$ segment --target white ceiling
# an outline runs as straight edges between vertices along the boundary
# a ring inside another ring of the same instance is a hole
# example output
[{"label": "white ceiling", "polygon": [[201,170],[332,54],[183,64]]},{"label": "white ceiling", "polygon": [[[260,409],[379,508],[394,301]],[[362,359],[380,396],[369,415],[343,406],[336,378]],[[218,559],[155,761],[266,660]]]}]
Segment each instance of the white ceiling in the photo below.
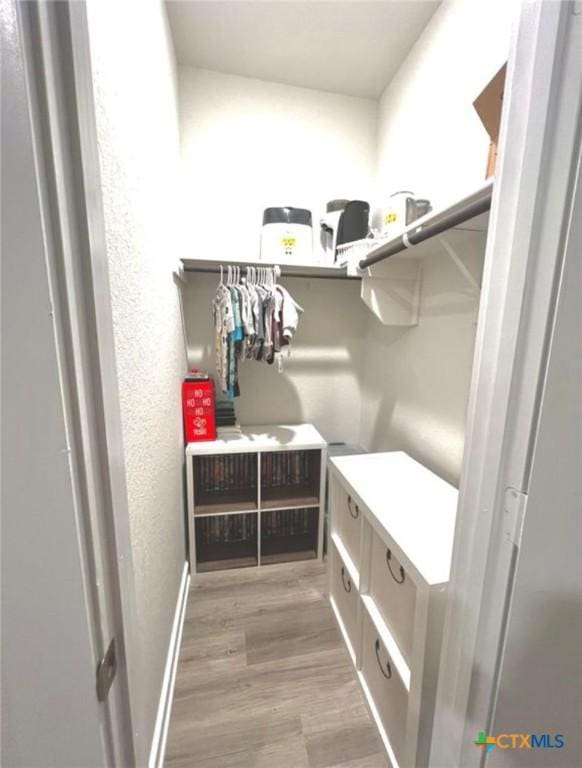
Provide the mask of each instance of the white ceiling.
[{"label": "white ceiling", "polygon": [[377,98],[388,83],[440,3],[423,0],[336,1],[204,0],[166,0],[178,62],[183,64],[298,86],[358,96]]}]

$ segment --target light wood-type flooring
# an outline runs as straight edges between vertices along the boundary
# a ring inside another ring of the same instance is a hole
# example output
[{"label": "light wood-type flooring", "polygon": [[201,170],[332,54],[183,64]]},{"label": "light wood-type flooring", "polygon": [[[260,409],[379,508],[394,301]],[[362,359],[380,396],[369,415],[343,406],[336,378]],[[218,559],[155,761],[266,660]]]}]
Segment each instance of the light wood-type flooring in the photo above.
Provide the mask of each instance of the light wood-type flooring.
[{"label": "light wood-type flooring", "polygon": [[328,602],[325,567],[319,561],[194,575],[187,608],[166,752],[166,768],[385,768],[386,762]]}]

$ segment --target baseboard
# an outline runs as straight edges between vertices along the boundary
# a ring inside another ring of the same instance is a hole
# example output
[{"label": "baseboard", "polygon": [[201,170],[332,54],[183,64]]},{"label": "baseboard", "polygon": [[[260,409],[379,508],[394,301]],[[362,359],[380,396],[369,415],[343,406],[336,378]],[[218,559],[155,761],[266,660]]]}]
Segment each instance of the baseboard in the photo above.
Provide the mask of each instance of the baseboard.
[{"label": "baseboard", "polygon": [[187,562],[185,562],[178,596],[170,640],[164,673],[153,737],[148,764],[148,768],[162,768],[164,760],[171,709],[184,620],[190,581],[190,576]]}]

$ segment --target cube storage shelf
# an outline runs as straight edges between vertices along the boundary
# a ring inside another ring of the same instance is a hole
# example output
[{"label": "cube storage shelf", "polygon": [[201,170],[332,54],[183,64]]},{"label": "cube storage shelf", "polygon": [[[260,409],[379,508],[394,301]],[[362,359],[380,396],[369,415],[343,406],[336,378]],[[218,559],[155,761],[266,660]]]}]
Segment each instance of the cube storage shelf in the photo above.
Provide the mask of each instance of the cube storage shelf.
[{"label": "cube storage shelf", "polygon": [[257,565],[257,512],[251,513],[224,515],[210,515],[198,518],[195,522],[195,537],[196,559],[199,571],[209,571]]},{"label": "cube storage shelf", "polygon": [[326,462],[327,450],[325,441],[311,424],[296,425],[259,426],[242,429],[242,433],[213,441],[187,444],[186,450],[189,548],[191,572],[201,572],[322,558]]}]

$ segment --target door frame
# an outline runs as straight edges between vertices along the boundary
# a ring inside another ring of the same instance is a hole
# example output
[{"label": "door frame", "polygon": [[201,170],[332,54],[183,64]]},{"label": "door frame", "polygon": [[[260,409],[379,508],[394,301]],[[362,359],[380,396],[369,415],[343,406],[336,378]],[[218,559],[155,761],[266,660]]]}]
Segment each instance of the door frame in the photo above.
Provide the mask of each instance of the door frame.
[{"label": "door frame", "polygon": [[48,267],[55,298],[54,310],[75,487],[81,513],[79,540],[86,573],[87,595],[97,665],[114,636],[117,650],[117,674],[104,705],[105,739],[114,765],[135,765],[138,748],[137,720],[132,697],[138,674],[136,604],[125,467],[102,198],[86,4],[68,0],[53,4],[35,0],[26,3],[14,2],[24,50],[26,75],[40,199],[49,259]]},{"label": "door frame", "polygon": [[582,9],[579,2],[538,2],[522,4],[519,19],[514,31],[507,72],[496,179],[492,203],[474,361],[455,538],[439,672],[430,765],[439,768],[456,765],[481,767],[486,759],[485,750],[475,749],[472,743],[478,730],[487,730],[493,719],[513,581],[524,517],[558,287],[575,174],[580,148],[580,92],[582,84],[579,52],[582,47]]}]

